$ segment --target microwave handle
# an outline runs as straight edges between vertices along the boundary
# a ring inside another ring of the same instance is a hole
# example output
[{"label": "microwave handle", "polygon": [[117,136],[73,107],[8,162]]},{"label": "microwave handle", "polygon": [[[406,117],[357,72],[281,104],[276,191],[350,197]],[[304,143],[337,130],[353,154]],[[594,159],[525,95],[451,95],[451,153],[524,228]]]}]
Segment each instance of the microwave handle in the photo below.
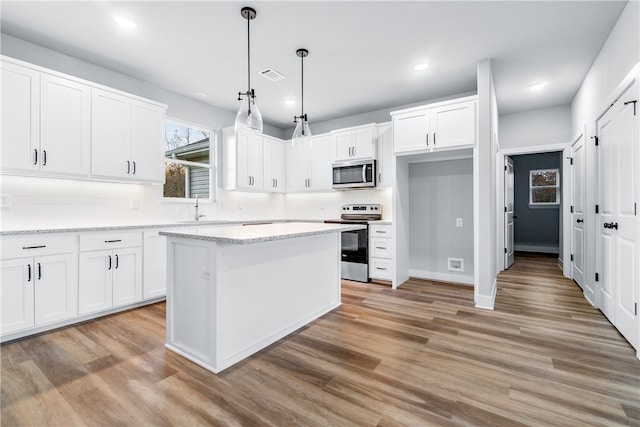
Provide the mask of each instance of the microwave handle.
[{"label": "microwave handle", "polygon": [[366,170],[367,166],[366,164],[362,166],[362,182],[365,183],[367,182],[366,177]]}]

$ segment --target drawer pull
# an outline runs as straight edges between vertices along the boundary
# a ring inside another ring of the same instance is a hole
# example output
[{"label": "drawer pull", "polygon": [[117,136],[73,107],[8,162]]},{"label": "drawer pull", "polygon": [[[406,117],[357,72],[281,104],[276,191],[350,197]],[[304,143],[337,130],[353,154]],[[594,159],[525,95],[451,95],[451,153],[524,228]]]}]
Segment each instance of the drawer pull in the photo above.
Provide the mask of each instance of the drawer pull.
[{"label": "drawer pull", "polygon": [[37,249],[44,248],[47,246],[45,245],[39,245],[37,246],[26,246],[21,248],[24,250],[33,249]]},{"label": "drawer pull", "polygon": [[382,270],[386,271],[387,269],[388,268],[376,267],[377,270]]},{"label": "drawer pull", "polygon": [[114,239],[116,240],[106,240],[103,242],[108,243],[113,243],[120,242],[123,240],[119,239]]},{"label": "drawer pull", "polygon": [[376,246],[376,249],[387,249],[387,247],[382,247]]},{"label": "drawer pull", "polygon": [[386,234],[387,232],[383,230],[377,230],[374,232],[382,234]]}]

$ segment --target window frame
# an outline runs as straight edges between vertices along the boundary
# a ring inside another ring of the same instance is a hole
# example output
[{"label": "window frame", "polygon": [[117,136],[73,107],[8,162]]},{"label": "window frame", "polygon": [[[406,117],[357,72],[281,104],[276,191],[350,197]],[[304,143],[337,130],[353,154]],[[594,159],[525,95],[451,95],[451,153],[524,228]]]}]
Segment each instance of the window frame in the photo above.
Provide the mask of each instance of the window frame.
[{"label": "window frame", "polygon": [[[164,165],[171,163],[180,164],[184,166],[194,166],[209,169],[209,198],[198,198],[199,202],[204,203],[216,203],[218,196],[217,185],[218,141],[218,132],[210,127],[187,121],[170,117],[165,118],[165,145],[164,149],[166,153],[166,125],[169,124],[186,127],[208,133],[209,135],[209,164],[164,157]],[[164,196],[164,187],[165,183],[163,183],[163,190],[162,201],[166,203],[194,203],[196,197],[186,197],[182,198],[176,197],[168,197]]]},{"label": "window frame", "polygon": [[[560,180],[561,182],[560,172],[559,168],[546,168],[544,169],[529,170],[529,207],[533,208],[554,207],[559,207],[560,203]],[[556,181],[555,185],[541,186],[533,186],[533,176],[542,172],[555,172],[556,176]],[[547,189],[549,188],[555,188],[555,202],[533,202],[533,193],[535,189]]]}]

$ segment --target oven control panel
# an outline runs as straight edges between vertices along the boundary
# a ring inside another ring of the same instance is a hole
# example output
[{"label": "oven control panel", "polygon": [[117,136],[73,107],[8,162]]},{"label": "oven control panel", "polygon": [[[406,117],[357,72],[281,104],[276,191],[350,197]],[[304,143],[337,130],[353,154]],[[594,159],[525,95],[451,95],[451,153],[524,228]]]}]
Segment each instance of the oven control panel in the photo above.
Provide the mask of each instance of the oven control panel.
[{"label": "oven control panel", "polygon": [[343,205],[341,209],[341,213],[347,213],[378,214],[382,214],[382,206],[379,204],[351,204],[349,205]]}]

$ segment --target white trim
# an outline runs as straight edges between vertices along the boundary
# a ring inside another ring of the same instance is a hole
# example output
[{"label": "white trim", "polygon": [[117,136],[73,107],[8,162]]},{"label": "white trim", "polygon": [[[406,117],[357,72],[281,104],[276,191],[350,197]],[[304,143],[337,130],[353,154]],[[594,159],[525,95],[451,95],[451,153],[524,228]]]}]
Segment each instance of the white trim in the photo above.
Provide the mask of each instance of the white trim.
[{"label": "white trim", "polygon": [[541,145],[525,146],[526,147],[509,148],[500,150],[499,153],[504,156],[509,156],[523,154],[532,154],[541,153],[562,151],[567,148],[571,147],[571,142],[564,142],[562,143],[558,143]]},{"label": "white trim", "polygon": [[532,245],[514,244],[514,251],[529,252],[548,253],[559,254],[559,246],[554,246]]},{"label": "white trim", "polygon": [[490,296],[481,295],[476,293],[475,302],[475,307],[481,309],[494,310],[495,301],[497,290],[497,278],[493,281],[492,292]]},{"label": "white trim", "polygon": [[466,285],[474,286],[474,276],[445,273],[433,272],[424,270],[414,269],[409,269],[409,276],[414,278],[459,284]]}]

